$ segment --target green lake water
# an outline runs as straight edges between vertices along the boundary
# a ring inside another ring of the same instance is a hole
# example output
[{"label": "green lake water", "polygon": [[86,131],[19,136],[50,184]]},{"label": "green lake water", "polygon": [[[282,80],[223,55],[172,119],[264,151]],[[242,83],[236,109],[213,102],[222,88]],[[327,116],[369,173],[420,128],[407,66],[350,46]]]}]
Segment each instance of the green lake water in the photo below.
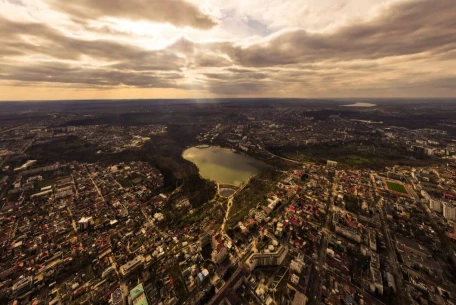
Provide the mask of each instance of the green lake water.
[{"label": "green lake water", "polygon": [[213,146],[205,148],[193,147],[186,149],[183,153],[184,160],[185,159],[192,162],[199,168],[200,174],[203,178],[213,180],[221,184],[230,184],[238,186],[249,179],[253,175],[259,173],[265,166],[264,164],[246,155],[234,152],[229,149]]}]

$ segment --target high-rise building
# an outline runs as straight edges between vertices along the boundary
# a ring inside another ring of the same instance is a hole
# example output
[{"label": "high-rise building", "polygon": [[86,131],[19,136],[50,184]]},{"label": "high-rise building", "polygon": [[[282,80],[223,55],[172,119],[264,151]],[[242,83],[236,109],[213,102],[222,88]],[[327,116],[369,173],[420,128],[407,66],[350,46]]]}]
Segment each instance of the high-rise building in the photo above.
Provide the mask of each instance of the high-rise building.
[{"label": "high-rise building", "polygon": [[447,219],[455,221],[456,219],[456,206],[452,203],[444,203],[443,206],[443,216]]},{"label": "high-rise building", "polygon": [[443,205],[441,201],[440,200],[432,199],[432,197],[429,201],[429,205],[430,209],[436,212],[441,213],[442,213],[443,209]]},{"label": "high-rise building", "polygon": [[282,264],[283,260],[284,260],[288,253],[288,248],[284,247],[285,246],[280,246],[275,252],[271,252],[255,253],[252,254],[247,261],[249,266],[251,270],[255,269],[256,267],[265,266],[276,266]]}]

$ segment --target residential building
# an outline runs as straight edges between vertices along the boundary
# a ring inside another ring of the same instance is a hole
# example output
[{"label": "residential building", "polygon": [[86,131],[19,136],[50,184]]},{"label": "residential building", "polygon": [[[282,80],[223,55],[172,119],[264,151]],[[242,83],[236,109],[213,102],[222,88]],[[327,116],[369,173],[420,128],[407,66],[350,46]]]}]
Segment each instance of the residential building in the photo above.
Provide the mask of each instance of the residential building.
[{"label": "residential building", "polygon": [[252,271],[254,269],[257,267],[264,266],[276,266],[281,264],[284,260],[288,253],[288,248],[284,246],[280,245],[275,252],[270,252],[254,253],[248,258],[247,263]]}]

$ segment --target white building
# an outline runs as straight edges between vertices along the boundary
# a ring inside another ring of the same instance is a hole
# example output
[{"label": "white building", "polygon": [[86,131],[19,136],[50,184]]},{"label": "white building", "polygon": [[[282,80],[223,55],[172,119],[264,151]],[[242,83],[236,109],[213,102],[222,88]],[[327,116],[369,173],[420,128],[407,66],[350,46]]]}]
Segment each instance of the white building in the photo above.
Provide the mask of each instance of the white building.
[{"label": "white building", "polygon": [[426,201],[429,201],[431,198],[429,194],[424,190],[423,191],[422,189],[421,194]]},{"label": "white building", "polygon": [[137,257],[123,265],[119,268],[121,276],[125,276],[138,269],[142,267],[145,260],[143,256],[142,255],[138,255]]},{"label": "white building", "polygon": [[454,204],[450,203],[444,203],[443,206],[443,215],[446,219],[454,221],[456,220],[456,207]]},{"label": "white building", "polygon": [[301,274],[303,269],[304,269],[305,265],[304,261],[300,258],[295,258],[295,259],[291,261],[290,265],[290,269],[296,273],[299,274]]},{"label": "white building", "polygon": [[429,205],[430,209],[436,212],[441,213],[443,212],[443,205],[441,201],[440,200],[432,199],[432,197],[429,201]]},{"label": "white building", "polygon": [[285,246],[280,246],[275,252],[271,253],[272,252],[266,253],[266,251],[263,253],[253,253],[249,258],[247,261],[251,271],[257,267],[264,266],[274,266],[281,265],[288,253],[288,248],[284,247]]},{"label": "white building", "polygon": [[81,231],[88,229],[89,226],[94,223],[92,217],[82,217],[78,222],[78,226]]},{"label": "white building", "polygon": [[154,219],[158,221],[160,221],[164,220],[164,215],[162,213],[158,213],[158,212],[154,214]]},{"label": "white building", "polygon": [[22,171],[26,169],[27,169],[33,165],[38,161],[36,160],[28,160],[28,161],[19,167],[15,168],[14,171],[15,172]]},{"label": "white building", "polygon": [[327,160],[327,166],[332,167],[337,167],[338,163],[338,162],[330,160]]}]

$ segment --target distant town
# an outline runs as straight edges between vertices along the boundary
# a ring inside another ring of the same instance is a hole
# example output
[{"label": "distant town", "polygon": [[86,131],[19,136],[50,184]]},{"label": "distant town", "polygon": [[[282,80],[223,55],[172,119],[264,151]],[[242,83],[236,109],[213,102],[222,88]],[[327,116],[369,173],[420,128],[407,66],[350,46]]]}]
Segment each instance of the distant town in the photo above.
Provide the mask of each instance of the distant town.
[{"label": "distant town", "polygon": [[93,100],[94,109],[87,113],[66,101],[67,110],[59,110],[55,102],[5,104],[8,113],[0,114],[0,304],[150,304],[287,304],[294,305],[317,304],[456,304],[456,101],[435,101],[432,106],[420,100],[404,101],[369,101],[369,107],[345,101],[287,100],[261,100],[228,100],[221,102],[182,102],[125,101],[109,109],[102,103]]}]

